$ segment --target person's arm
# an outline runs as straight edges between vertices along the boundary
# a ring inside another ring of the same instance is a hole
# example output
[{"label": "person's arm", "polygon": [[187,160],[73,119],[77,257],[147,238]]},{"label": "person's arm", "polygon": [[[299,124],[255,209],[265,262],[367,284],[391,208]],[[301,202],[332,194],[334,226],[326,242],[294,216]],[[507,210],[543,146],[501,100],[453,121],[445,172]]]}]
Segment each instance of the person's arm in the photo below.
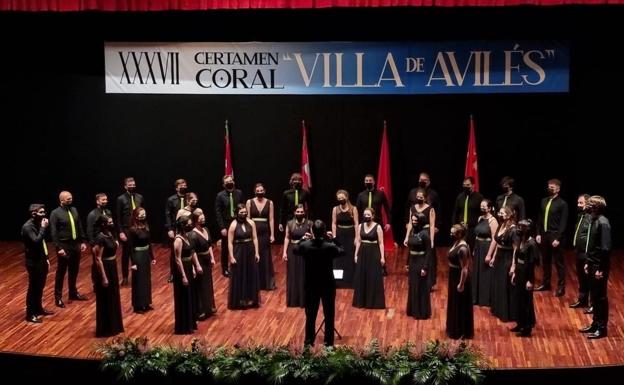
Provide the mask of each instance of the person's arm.
[{"label": "person's arm", "polygon": [[434,248],[435,230],[436,212],[432,205],[430,210],[429,217],[429,232],[430,242],[431,248]]},{"label": "person's arm", "polygon": [[282,227],[286,227],[287,225],[287,218],[289,207],[289,202],[286,190],[282,195],[282,203],[280,207],[280,213],[279,217],[280,217],[279,223]]},{"label": "person's arm", "polygon": [[464,292],[464,285],[467,279],[469,273],[470,259],[469,251],[467,246],[465,247],[461,247],[459,251],[459,256],[461,267],[461,271],[460,280],[456,290],[459,292]]},{"label": "person's arm", "polygon": [[491,266],[493,265],[494,255],[495,255],[496,243],[495,238],[498,226],[496,219],[490,218],[488,223],[489,225],[491,235],[490,237],[491,239],[489,247],[484,261]]},{"label": "person's arm", "polygon": [[[406,225],[406,233],[403,244],[406,248],[408,245],[409,237],[413,228],[411,221],[412,220],[409,220]],[[409,260],[409,257],[408,258]]]},{"label": "person's arm", "polygon": [[[435,255],[433,247],[431,246],[433,242],[432,242],[428,239],[424,239],[423,242],[425,246],[425,258],[426,262],[424,267],[422,268],[421,269],[420,275],[425,277],[428,273],[428,267],[433,265],[433,261],[436,256]],[[408,264],[409,262],[409,253],[408,255]]]},{"label": "person's arm", "polygon": [[228,246],[227,244],[230,264],[236,264],[237,262],[235,258],[234,259],[233,249],[234,239],[234,235],[236,227],[236,221],[232,221],[232,222],[229,227],[228,232]]},{"label": "person's arm", "polygon": [[532,289],[535,278],[535,273],[534,269],[536,264],[539,260],[540,256],[539,254],[539,250],[538,246],[534,243],[529,246],[528,251],[529,255],[528,256],[528,265],[529,263],[527,274],[528,272],[527,283],[527,289],[530,290]]},{"label": "person's arm", "polygon": [[599,227],[600,229],[600,236],[598,249],[600,265],[600,272],[604,272],[609,266],[609,254],[612,246],[611,233],[611,228],[610,223],[606,222],[604,223],[600,223]]},{"label": "person's arm", "polygon": [[385,265],[384,243],[384,238],[383,231],[381,227],[382,226],[377,226],[377,230],[378,242],[381,258],[380,263],[381,261],[382,266]]},{"label": "person's arm", "polygon": [[102,281],[102,286],[104,287],[108,287],[109,283],[103,264],[102,258],[103,252],[103,246],[99,244],[94,245],[95,261],[98,270],[100,274]]},{"label": "person's arm", "polygon": [[183,241],[180,237],[175,237],[173,247],[174,245],[175,262],[179,272],[180,272],[182,279],[182,285],[187,286],[189,282],[184,270],[183,264],[181,258],[182,251]]},{"label": "person's arm", "polygon": [[288,259],[287,252],[290,241],[290,230],[288,224],[286,224],[285,229],[285,235],[283,249],[283,255],[282,257],[284,261],[288,261]]},{"label": "person's arm", "polygon": [[250,199],[246,201],[245,206],[248,213],[249,217],[251,217],[251,199]]},{"label": "person's arm", "polygon": [[356,208],[352,208],[352,211],[354,223],[354,227],[356,230],[359,224],[359,214]]},{"label": "person's arm", "polygon": [[256,263],[258,263],[260,258],[259,255],[259,250],[257,234],[256,227],[254,222],[249,220],[247,221],[250,225],[252,230],[252,238],[254,246],[255,257]]},{"label": "person's arm", "polygon": [[336,220],[337,215],[337,211],[339,206],[334,206],[332,209],[332,225],[331,223],[332,233],[335,235],[337,232],[337,218]]},{"label": "person's arm", "polygon": [[29,240],[31,243],[36,244],[40,243],[44,240],[45,236],[45,229],[42,225],[38,231],[34,225],[30,225],[25,227],[24,228],[24,234]]},{"label": "person's arm", "polygon": [[192,262],[195,268],[196,273],[199,274],[203,274],[203,268],[202,268],[200,263],[199,262],[198,256],[195,250],[193,250],[192,255]]},{"label": "person's arm", "polygon": [[273,202],[272,200],[268,200],[269,208],[269,218],[270,238],[270,243],[272,243],[275,241],[274,216],[274,207]]},{"label": "person's arm", "polygon": [[354,260],[356,264],[358,259],[358,254],[361,243],[360,232],[361,231],[360,227],[364,225],[362,224],[359,225],[359,226],[354,229],[356,229],[355,234],[355,245]]}]

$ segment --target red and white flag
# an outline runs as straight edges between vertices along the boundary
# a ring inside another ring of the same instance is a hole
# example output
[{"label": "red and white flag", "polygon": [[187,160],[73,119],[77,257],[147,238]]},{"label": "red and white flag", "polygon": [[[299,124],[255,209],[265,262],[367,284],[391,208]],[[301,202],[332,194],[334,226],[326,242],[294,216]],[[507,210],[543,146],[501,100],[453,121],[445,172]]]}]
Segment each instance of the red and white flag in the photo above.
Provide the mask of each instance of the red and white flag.
[{"label": "red and white flag", "polygon": [[231,155],[231,151],[229,133],[229,127],[228,120],[226,120],[225,123],[225,168],[224,175],[229,175],[234,176],[234,174]]},{"label": "red and white flag", "polygon": [[[392,207],[392,200],[390,154],[387,136],[387,130],[386,121],[384,121],[384,125],[379,162],[377,177],[377,188],[385,193],[388,203],[390,211]],[[394,251],[395,243],[393,238],[392,229],[391,227],[389,230],[384,232],[384,248],[386,252]],[[388,225],[389,212],[388,214],[382,206],[382,211],[381,215],[384,223]]]},{"label": "red and white flag", "polygon": [[305,121],[302,120],[302,138],[303,138],[302,142],[301,169],[301,173],[303,181],[303,189],[309,190],[312,187],[310,170],[309,155],[307,145],[307,130],[305,125]]},{"label": "red and white flag", "polygon": [[477,151],[475,135],[474,122],[472,114],[470,117],[470,130],[465,169],[465,177],[472,177],[474,180],[474,191],[478,192],[479,190],[478,161],[477,163]]}]

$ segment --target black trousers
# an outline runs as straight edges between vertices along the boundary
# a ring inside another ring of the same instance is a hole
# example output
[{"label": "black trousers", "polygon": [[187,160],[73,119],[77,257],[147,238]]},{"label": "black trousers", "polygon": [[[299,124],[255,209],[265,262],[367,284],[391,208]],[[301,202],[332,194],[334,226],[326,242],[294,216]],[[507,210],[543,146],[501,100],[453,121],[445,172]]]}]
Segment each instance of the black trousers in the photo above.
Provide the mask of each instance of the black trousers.
[{"label": "black trousers", "polygon": [[577,277],[579,284],[579,288],[578,301],[588,305],[589,302],[589,286],[590,278],[588,274],[584,272],[584,267],[586,263],[586,254],[581,251],[577,251],[577,256],[576,267]]},{"label": "black trousers", "polygon": [[[122,273],[122,278],[126,280],[128,279],[129,275],[129,269],[130,259],[132,251],[132,248],[129,241],[124,241],[126,242],[120,242],[122,247],[122,259],[121,257],[122,263],[121,267]],[[128,235],[127,232],[126,235]]]},{"label": "black trousers", "polygon": [[45,261],[39,261],[27,264],[26,266],[28,274],[28,288],[26,298],[26,317],[29,317],[39,315],[43,313],[42,301],[43,291],[45,286],[48,270],[48,263]]},{"label": "black trousers", "polygon": [[226,235],[225,237],[221,237],[221,264],[222,274],[224,274],[225,275],[228,270],[229,251],[228,250],[228,238]]},{"label": "black trousers", "polygon": [[557,272],[557,288],[565,288],[565,277],[566,271],[563,250],[563,246],[562,242],[558,247],[553,248],[552,243],[555,238],[553,233],[548,232],[542,235],[541,245],[541,249],[543,272],[543,285],[547,286],[551,286],[552,268],[552,261],[554,260]]},{"label": "black trousers", "polygon": [[305,331],[305,338],[304,345],[314,345],[316,323],[316,319],[320,302],[322,301],[324,318],[325,318],[324,333],[324,342],[325,346],[333,346],[334,342],[334,330],[335,302],[336,290],[332,287],[319,289],[305,287],[305,312],[306,316]]},{"label": "black trousers", "polygon": [[595,277],[595,273],[598,269],[597,267],[589,265],[590,289],[590,295],[592,300],[593,310],[593,319],[592,326],[596,327],[599,329],[606,329],[608,323],[609,309],[607,293],[607,285],[609,274],[609,269],[602,270],[603,274],[602,278],[598,279]]},{"label": "black trousers", "polygon": [[63,257],[57,255],[57,269],[55,279],[55,299],[61,299],[62,297],[64,278],[66,273],[68,272],[68,283],[69,297],[75,297],[78,293],[76,283],[79,270],[80,256],[81,258],[80,245],[78,242],[69,242],[67,243],[62,243],[60,248],[65,251],[66,255]]}]

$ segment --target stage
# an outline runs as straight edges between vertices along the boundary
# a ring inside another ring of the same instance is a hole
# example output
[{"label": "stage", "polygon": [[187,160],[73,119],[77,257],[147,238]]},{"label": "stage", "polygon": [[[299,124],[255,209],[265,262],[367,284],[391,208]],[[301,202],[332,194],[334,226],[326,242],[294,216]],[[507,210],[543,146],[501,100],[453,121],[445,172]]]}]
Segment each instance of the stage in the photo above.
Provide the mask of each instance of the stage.
[{"label": "stage", "polygon": [[[589,340],[576,330],[590,323],[591,318],[581,310],[567,308],[575,300],[577,293],[573,253],[567,252],[566,259],[568,268],[567,291],[563,297],[555,297],[553,292],[535,292],[537,325],[531,338],[520,338],[508,331],[515,323],[503,323],[491,315],[487,307],[474,307],[475,323],[475,337],[471,342],[480,347],[494,369],[521,368],[564,368],[609,365],[624,365],[624,352],[621,348],[624,337],[624,272],[622,265],[624,254],[616,252],[612,257],[612,269],[609,285],[610,315],[607,339]],[[174,335],[173,288],[166,282],[169,272],[169,250],[160,245],[154,245],[157,263],[152,270],[153,305],[156,310],[143,314],[132,313],[130,286],[121,287],[122,310],[124,315],[125,337],[147,336],[151,344],[189,345],[193,338],[202,338],[214,345],[251,343],[302,346],[304,331],[304,310],[285,307],[286,265],[281,259],[281,245],[273,247],[274,261],[278,290],[261,292],[261,308],[242,311],[227,310],[228,280],[222,277],[218,265],[213,271],[215,294],[218,310],[216,315],[199,323],[199,330],[193,335],[181,336]],[[79,291],[90,298],[87,302],[68,301],[66,281],[64,299],[67,308],[61,309],[53,305],[53,290],[57,259],[53,255],[44,294],[44,307],[56,313],[39,324],[25,322],[25,299],[27,279],[21,242],[5,242],[0,244],[0,300],[4,305],[0,310],[0,352],[80,358],[98,358],[94,353],[95,346],[106,340],[95,338],[95,301],[91,281],[91,255],[83,253],[78,283]],[[434,339],[446,339],[445,332],[448,269],[444,262],[446,254],[444,249],[438,252],[438,285],[432,295],[432,319],[418,321],[406,316],[407,278],[404,268],[406,250],[400,249],[397,255],[387,256],[389,275],[385,278],[386,310],[364,310],[351,307],[352,290],[337,289],[336,306],[336,327],[342,336],[335,343],[362,346],[375,337],[382,346],[397,345],[407,340],[418,342]],[[322,336],[317,336],[317,344],[322,343]],[[323,321],[320,311],[317,323]],[[218,249],[214,259],[219,260]]]}]

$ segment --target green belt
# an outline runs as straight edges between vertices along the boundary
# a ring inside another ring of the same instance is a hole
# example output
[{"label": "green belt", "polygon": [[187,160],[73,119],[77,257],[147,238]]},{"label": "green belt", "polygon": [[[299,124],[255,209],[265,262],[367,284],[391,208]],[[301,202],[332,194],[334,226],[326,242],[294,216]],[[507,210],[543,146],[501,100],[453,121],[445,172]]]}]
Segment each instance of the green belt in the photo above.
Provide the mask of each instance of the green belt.
[{"label": "green belt", "polygon": [[414,251],[410,250],[409,253],[411,255],[424,255],[427,253],[424,251]]},{"label": "green belt", "polygon": [[514,248],[511,246],[502,246],[498,245],[497,247],[500,249],[507,250],[511,250]]},{"label": "green belt", "polygon": [[136,251],[145,251],[149,249],[149,245],[146,246],[136,247],[134,247],[135,252]]},{"label": "green belt", "polygon": [[431,225],[427,224],[423,226],[423,230],[425,228],[430,228],[430,226]]},{"label": "green belt", "polygon": [[518,258],[516,262],[520,264],[525,264],[525,261],[520,259],[519,260]]},{"label": "green belt", "polygon": [[355,225],[337,225],[338,228],[346,229],[351,228],[355,227],[353,226]]},{"label": "green belt", "polygon": [[491,241],[492,239],[490,238],[476,237],[476,240],[481,241],[488,242],[486,241]]},{"label": "green belt", "polygon": [[300,240],[291,240],[290,243],[295,244],[297,244],[301,242],[301,238]]},{"label": "green belt", "polygon": [[182,260],[180,261],[187,262],[192,260],[192,257],[184,257],[180,259]]},{"label": "green belt", "polygon": [[263,218],[259,217],[257,218],[253,218],[251,219],[255,222],[267,222],[268,220],[267,218]]},{"label": "green belt", "polygon": [[452,268],[461,269],[461,266],[456,265],[449,263],[449,267]]},{"label": "green belt", "polygon": [[110,257],[102,258],[102,260],[109,261],[115,260],[116,258],[116,256],[112,256]]},{"label": "green belt", "polygon": [[235,240],[235,243],[245,243],[250,242],[253,240],[250,238],[246,238],[248,239],[239,239]]},{"label": "green belt", "polygon": [[361,240],[361,242],[366,243],[372,244],[376,244],[379,242],[375,240],[376,241],[365,240]]}]

